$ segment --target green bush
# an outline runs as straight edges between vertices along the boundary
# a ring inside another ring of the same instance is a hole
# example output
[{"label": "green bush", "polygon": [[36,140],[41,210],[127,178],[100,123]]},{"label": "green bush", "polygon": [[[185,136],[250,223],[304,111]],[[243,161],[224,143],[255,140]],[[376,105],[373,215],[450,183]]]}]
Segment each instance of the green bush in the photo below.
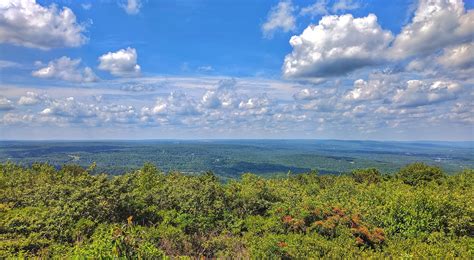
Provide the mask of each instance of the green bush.
[{"label": "green bush", "polygon": [[350,175],[334,176],[311,173],[266,179],[247,173],[241,179],[222,183],[212,172],[191,176],[175,172],[165,174],[149,163],[137,170],[120,176],[93,175],[95,165],[85,169],[75,166],[65,166],[58,170],[48,164],[35,164],[30,167],[23,167],[10,163],[0,164],[0,258],[30,257],[51,258],[164,258],[168,257],[279,258],[455,258],[473,258],[474,230],[473,224],[474,171],[468,170],[446,177],[439,168],[419,163],[412,164],[400,170],[396,178],[384,177],[374,168],[356,170]]},{"label": "green bush", "polygon": [[408,165],[400,170],[397,174],[397,178],[401,179],[405,183],[411,185],[417,185],[424,184],[431,181],[437,181],[441,180],[445,176],[442,170],[438,167],[434,166],[430,166],[420,162],[419,162]]},{"label": "green bush", "polygon": [[373,168],[368,168],[366,169],[358,169],[353,171],[352,173],[352,177],[356,182],[361,183],[367,183],[369,184],[374,183],[378,183],[382,180],[381,174],[377,169]]}]

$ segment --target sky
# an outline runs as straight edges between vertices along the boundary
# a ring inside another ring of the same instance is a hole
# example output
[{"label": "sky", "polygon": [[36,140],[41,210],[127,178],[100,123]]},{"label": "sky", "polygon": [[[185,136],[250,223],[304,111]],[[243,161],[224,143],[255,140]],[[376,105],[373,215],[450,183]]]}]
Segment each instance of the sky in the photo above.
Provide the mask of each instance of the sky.
[{"label": "sky", "polygon": [[398,140],[442,140],[453,141],[474,140],[474,1],[450,0],[405,0],[383,1],[374,0],[242,1],[220,0],[172,1],[136,0],[60,1],[4,0],[0,2],[0,140],[85,139],[191,139],[236,138]]}]

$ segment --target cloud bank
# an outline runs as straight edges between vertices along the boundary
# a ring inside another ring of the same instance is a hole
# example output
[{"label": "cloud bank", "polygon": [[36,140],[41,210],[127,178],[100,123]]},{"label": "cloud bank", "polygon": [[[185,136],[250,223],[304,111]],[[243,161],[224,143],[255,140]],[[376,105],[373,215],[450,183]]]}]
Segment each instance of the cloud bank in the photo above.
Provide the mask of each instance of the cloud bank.
[{"label": "cloud bank", "polygon": [[76,17],[72,10],[66,7],[59,9],[55,4],[48,7],[41,6],[34,0],[4,0],[0,2],[0,43],[5,43],[32,48],[47,50],[54,48],[71,47],[77,47],[82,45],[87,42],[88,38],[84,35],[86,25],[80,24],[76,21]]}]

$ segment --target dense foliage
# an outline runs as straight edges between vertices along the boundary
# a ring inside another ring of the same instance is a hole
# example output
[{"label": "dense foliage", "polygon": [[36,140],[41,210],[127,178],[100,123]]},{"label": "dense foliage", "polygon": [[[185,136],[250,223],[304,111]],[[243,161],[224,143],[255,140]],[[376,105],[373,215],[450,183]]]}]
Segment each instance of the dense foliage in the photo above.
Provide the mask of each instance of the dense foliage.
[{"label": "dense foliage", "polygon": [[166,172],[175,170],[188,174],[201,173],[211,169],[220,178],[235,179],[248,172],[261,176],[284,175],[289,171],[296,173],[304,173],[316,168],[322,174],[338,174],[348,172],[358,168],[374,167],[383,172],[393,174],[399,171],[404,165],[418,161],[441,167],[447,173],[452,174],[463,168],[474,168],[474,142],[415,142],[316,140],[242,140],[158,140],[136,141],[0,141],[0,163],[9,161],[28,166],[36,162],[47,162],[57,167],[66,164],[76,164],[87,168],[93,161],[97,163],[96,172],[106,172],[110,175],[120,175],[141,167],[148,161],[158,166]]},{"label": "dense foliage", "polygon": [[295,175],[290,174],[285,178],[266,179],[250,174],[243,175],[241,179],[222,183],[212,172],[193,177],[175,172],[165,174],[149,163],[139,170],[120,176],[89,174],[94,171],[94,165],[86,169],[69,164],[58,170],[48,164],[35,164],[28,168],[8,163],[0,165],[0,257],[27,256],[131,257],[196,256],[217,257],[248,257],[257,258],[272,256],[284,258],[331,257],[389,257],[453,257],[472,258],[474,254],[474,204],[474,173],[471,169],[448,177],[438,168],[419,163],[406,166],[395,176],[383,175],[376,169],[365,169],[341,176],[319,175],[315,172]]}]

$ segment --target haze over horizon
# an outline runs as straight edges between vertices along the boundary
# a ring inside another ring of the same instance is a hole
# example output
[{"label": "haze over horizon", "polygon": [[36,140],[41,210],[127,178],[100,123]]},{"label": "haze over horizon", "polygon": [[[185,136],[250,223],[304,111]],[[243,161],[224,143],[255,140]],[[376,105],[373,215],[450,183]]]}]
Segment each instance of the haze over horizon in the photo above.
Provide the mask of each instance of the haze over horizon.
[{"label": "haze over horizon", "polygon": [[160,138],[138,139],[110,138],[82,138],[70,139],[66,138],[62,139],[58,138],[39,138],[37,139],[0,139],[0,142],[45,142],[43,143],[52,142],[78,142],[82,143],[95,142],[169,142],[174,141],[181,142],[205,142],[234,141],[284,141],[329,141],[352,142],[377,142],[384,143],[382,142],[416,143],[465,143],[469,144],[474,143],[474,140],[458,140],[454,141],[450,140],[428,140],[430,139],[422,140],[423,139],[415,140],[398,140],[376,139],[332,139],[304,138],[166,138],[158,139]]},{"label": "haze over horizon", "polygon": [[261,2],[245,1],[66,1],[7,0],[0,2],[0,140],[59,140],[234,139],[305,139],[435,141],[474,141],[474,20],[473,1],[451,0],[431,0],[361,1],[355,0],[267,1]]}]

